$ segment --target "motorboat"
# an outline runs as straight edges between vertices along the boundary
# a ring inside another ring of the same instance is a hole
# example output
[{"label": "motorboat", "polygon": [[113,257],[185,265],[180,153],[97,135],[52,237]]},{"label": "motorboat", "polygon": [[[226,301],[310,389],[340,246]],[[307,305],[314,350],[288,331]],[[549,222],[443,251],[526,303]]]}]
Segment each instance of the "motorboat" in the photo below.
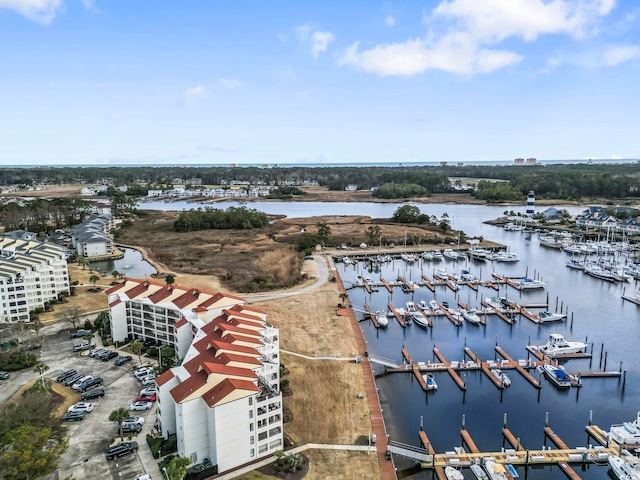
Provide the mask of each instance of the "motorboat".
[{"label": "motorboat", "polygon": [[567,314],[551,312],[546,310],[538,313],[537,318],[539,323],[546,323],[564,320],[567,316]]},{"label": "motorboat", "polygon": [[608,271],[597,265],[585,265],[584,272],[593,277],[601,279],[606,281],[615,282],[617,277],[612,273]]},{"label": "motorboat", "polygon": [[491,459],[487,459],[485,462],[485,468],[490,479],[493,480],[508,480],[508,479],[504,465],[498,463]]},{"label": "motorboat", "polygon": [[414,255],[410,253],[402,253],[401,255],[401,259],[410,264],[415,262],[416,258],[415,255]]},{"label": "motorboat", "polygon": [[423,374],[422,376],[424,380],[426,385],[426,389],[429,391],[434,391],[438,389],[438,386],[436,382],[435,377],[431,374]]},{"label": "motorboat", "polygon": [[446,476],[447,480],[464,480],[464,476],[461,471],[451,466],[447,466],[444,471]]},{"label": "motorboat", "polygon": [[638,457],[631,455],[620,456],[610,455],[608,460],[611,470],[619,480],[640,480],[640,460]]},{"label": "motorboat", "polygon": [[487,256],[489,252],[485,249],[484,249],[480,247],[474,246],[468,249],[468,256],[474,260],[482,261],[486,260]]},{"label": "motorboat", "polygon": [[440,306],[436,300],[434,299],[433,299],[429,302],[429,306],[433,313],[442,313],[442,310]]},{"label": "motorboat", "polygon": [[491,374],[499,380],[501,384],[505,387],[507,387],[511,385],[511,383],[510,379],[506,373],[500,369],[495,368],[490,370]]},{"label": "motorboat", "polygon": [[479,324],[481,321],[480,317],[476,313],[475,309],[468,309],[470,310],[461,309],[461,313],[464,319],[473,324]]},{"label": "motorboat", "polygon": [[421,311],[414,311],[409,314],[411,315],[410,316],[411,320],[421,327],[426,328],[429,326],[427,319]]},{"label": "motorboat", "polygon": [[519,475],[517,472],[517,471],[513,465],[509,464],[505,464],[504,466],[511,478],[515,478],[514,479],[519,477]]},{"label": "motorboat", "polygon": [[515,262],[519,261],[519,258],[517,254],[513,252],[509,252],[501,251],[500,252],[496,252],[492,257],[493,260],[499,262]]},{"label": "motorboat", "polygon": [[620,444],[629,445],[636,445],[640,444],[640,412],[638,412],[636,419],[632,422],[624,422],[621,424],[615,424],[610,427],[609,436],[615,441]]},{"label": "motorboat", "polygon": [[444,279],[446,279],[448,276],[447,269],[444,267],[436,269],[435,274],[440,277]]},{"label": "motorboat", "polygon": [[517,288],[521,290],[538,289],[543,288],[547,283],[542,281],[533,279],[529,277],[524,277],[526,278],[521,279],[519,283]]},{"label": "motorboat", "polygon": [[388,326],[388,318],[385,311],[376,311],[375,313],[375,317],[379,326],[384,327]]},{"label": "motorboat", "polygon": [[423,260],[430,261],[434,260],[434,256],[433,252],[428,251],[424,251],[423,253],[422,251],[421,257]]},{"label": "motorboat", "polygon": [[461,279],[465,281],[472,282],[476,280],[476,277],[468,271],[466,270],[462,270],[460,277]]},{"label": "motorboat", "polygon": [[461,322],[464,318],[461,312],[450,308],[446,308],[446,309],[453,319],[454,318],[456,321]]},{"label": "motorboat", "polygon": [[438,250],[434,250],[436,251],[433,251],[433,260],[436,261],[442,261],[444,257],[442,253]]},{"label": "motorboat", "polygon": [[409,314],[413,313],[418,311],[416,307],[414,302],[408,301],[410,302],[406,302],[405,308],[406,306],[405,312]]},{"label": "motorboat", "polygon": [[475,477],[479,480],[486,480],[489,478],[488,477],[485,471],[480,464],[471,464],[470,468]]},{"label": "motorboat", "polygon": [[539,238],[539,244],[546,247],[551,248],[561,249],[565,247],[564,243],[554,235],[541,235]]},{"label": "motorboat", "polygon": [[430,308],[428,303],[424,300],[420,300],[420,301],[417,306],[418,306],[419,309],[423,311],[428,311]]},{"label": "motorboat", "polygon": [[443,252],[443,256],[447,259],[456,261],[462,258],[459,253],[452,249],[448,248],[445,248]]},{"label": "motorboat", "polygon": [[550,364],[545,364],[543,367],[543,373],[548,380],[549,380],[559,388],[569,388],[571,385],[571,377],[563,370]]},{"label": "motorboat", "polygon": [[580,352],[586,348],[588,344],[583,342],[570,341],[566,341],[562,335],[557,333],[551,333],[546,344],[537,347],[539,351],[546,355],[551,356],[574,353]]}]

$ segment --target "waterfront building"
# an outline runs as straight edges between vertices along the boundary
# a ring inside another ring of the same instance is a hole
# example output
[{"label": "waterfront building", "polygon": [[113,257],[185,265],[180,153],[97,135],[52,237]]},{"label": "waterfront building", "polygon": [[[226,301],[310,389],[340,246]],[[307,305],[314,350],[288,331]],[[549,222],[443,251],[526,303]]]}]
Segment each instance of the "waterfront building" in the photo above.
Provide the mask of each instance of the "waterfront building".
[{"label": "waterfront building", "polygon": [[528,194],[527,203],[526,216],[530,216],[534,215],[535,211],[535,194],[533,190],[530,190]]},{"label": "waterfront building", "polygon": [[45,308],[45,302],[58,299],[63,292],[69,293],[69,280],[65,250],[57,245],[31,240],[16,239],[11,237],[11,231],[8,235],[0,237],[0,322],[11,322],[30,321],[30,312],[38,308]]},{"label": "waterfront building", "polygon": [[72,247],[76,249],[78,255],[82,257],[97,257],[113,254],[113,240],[108,234],[115,225],[115,220],[111,214],[100,214],[98,215],[91,215],[88,219],[74,227],[71,235],[72,243]]},{"label": "waterfront building", "polygon": [[152,339],[174,347],[180,364],[157,377],[158,393],[157,427],[164,438],[176,434],[178,455],[188,457],[195,464],[208,459],[218,472],[226,471],[274,452],[283,448],[282,411],[279,371],[279,347],[278,330],[268,325],[266,312],[246,305],[242,297],[134,279],[128,279],[107,291],[109,303],[113,340],[122,342],[127,338]]}]

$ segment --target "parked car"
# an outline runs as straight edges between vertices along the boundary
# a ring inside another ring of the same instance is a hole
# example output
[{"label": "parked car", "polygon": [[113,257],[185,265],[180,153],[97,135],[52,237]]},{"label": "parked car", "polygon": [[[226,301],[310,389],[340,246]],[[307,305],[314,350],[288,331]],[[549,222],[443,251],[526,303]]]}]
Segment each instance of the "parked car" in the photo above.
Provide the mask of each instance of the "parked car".
[{"label": "parked car", "polygon": [[78,372],[74,369],[70,369],[60,374],[56,379],[57,382],[63,382],[68,378],[73,375],[77,373]]},{"label": "parked car", "polygon": [[79,329],[69,335],[72,337],[70,338],[80,338],[92,333],[91,330],[87,329]]},{"label": "parked car", "polygon": [[116,357],[118,357],[118,353],[114,351],[107,351],[107,352],[99,358],[103,361],[108,361]]},{"label": "parked car", "polygon": [[147,387],[141,390],[140,391],[139,395],[142,396],[147,396],[156,395],[157,391],[157,386],[150,386],[152,387]]},{"label": "parked car", "polygon": [[136,401],[149,402],[155,402],[156,400],[156,395],[152,395],[148,396],[140,396],[136,398]]},{"label": "parked car", "polygon": [[0,379],[3,380],[8,379],[10,377],[10,373],[6,371],[0,371]]},{"label": "parked car", "polygon": [[70,406],[67,411],[70,412],[81,412],[88,413],[92,411],[94,407],[91,403],[83,402],[81,402]]},{"label": "parked car", "polygon": [[129,405],[129,410],[134,411],[142,411],[147,410],[152,408],[153,404],[152,402],[144,401],[137,401]]},{"label": "parked car", "polygon": [[141,381],[143,385],[150,385],[155,384],[155,375],[151,374],[142,378]]},{"label": "parked car", "polygon": [[104,348],[100,348],[98,349],[94,349],[90,351],[88,355],[91,357],[96,357],[106,351]]},{"label": "parked car", "polygon": [[135,478],[135,480],[152,480],[152,478],[150,474],[144,474]]},{"label": "parked car", "polygon": [[153,373],[151,372],[153,371],[151,367],[143,367],[134,371],[134,376],[139,380],[143,380],[141,379]]},{"label": "parked car", "polygon": [[131,416],[122,421],[123,424],[128,423],[134,423],[142,425],[146,422],[144,417],[136,416]]},{"label": "parked car", "polygon": [[87,375],[80,378],[74,383],[72,385],[72,389],[80,391],[80,385],[81,385],[85,382],[93,379],[92,375]]},{"label": "parked car", "polygon": [[89,350],[91,348],[95,346],[95,342],[83,342],[79,344],[78,344],[73,347],[73,351],[76,352],[85,350]]},{"label": "parked car", "polygon": [[138,448],[138,443],[134,441],[129,442],[122,442],[118,444],[107,449],[106,454],[107,460],[111,460],[128,454],[135,453]]},{"label": "parked car", "polygon": [[115,363],[116,366],[120,366],[128,362],[132,361],[132,356],[128,355],[127,356],[123,356],[116,359],[114,363]]},{"label": "parked car", "polygon": [[28,350],[35,350],[40,349],[42,345],[40,344],[42,343],[30,343],[25,346],[25,349]]},{"label": "parked car", "polygon": [[74,383],[85,375],[84,373],[76,373],[64,380],[64,385],[67,386],[72,386]]},{"label": "parked car", "polygon": [[140,433],[142,429],[142,425],[135,423],[129,423],[125,424],[122,424],[121,429],[122,427],[122,433],[123,435]]},{"label": "parked car", "polygon": [[71,412],[67,412],[62,416],[62,420],[66,422],[75,421],[82,421],[85,417],[85,413],[83,412],[79,412],[73,411]]},{"label": "parked car", "polygon": [[102,397],[106,394],[105,393],[104,389],[94,389],[89,391],[82,394],[81,396],[81,400],[88,400],[96,398]]},{"label": "parked car", "polygon": [[103,379],[100,377],[83,382],[79,387],[78,390],[84,392],[94,387],[100,386],[103,382]]}]

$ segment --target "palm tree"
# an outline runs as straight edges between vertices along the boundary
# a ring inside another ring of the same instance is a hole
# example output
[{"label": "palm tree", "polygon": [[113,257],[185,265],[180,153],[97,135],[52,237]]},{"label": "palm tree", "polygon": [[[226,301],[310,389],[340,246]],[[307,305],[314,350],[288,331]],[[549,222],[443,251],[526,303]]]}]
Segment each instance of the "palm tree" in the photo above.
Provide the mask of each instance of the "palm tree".
[{"label": "palm tree", "polygon": [[122,441],[123,439],[123,435],[122,424],[123,420],[124,420],[130,416],[129,410],[125,407],[119,407],[119,408],[111,412],[108,417],[109,421],[118,423],[119,427],[119,433]]},{"label": "palm tree", "polygon": [[49,370],[49,366],[43,362],[38,362],[34,367],[34,372],[39,373],[42,386],[43,390],[45,387],[44,379],[43,375],[45,371]]},{"label": "palm tree", "polygon": [[122,275],[119,271],[115,270],[110,274],[113,276],[115,280],[118,280]]},{"label": "palm tree", "polygon": [[89,277],[89,281],[93,283],[94,287],[95,287],[98,280],[100,280],[100,278],[99,276],[94,274]]},{"label": "palm tree", "polygon": [[82,265],[82,269],[85,270],[85,269],[89,264],[89,263],[88,259],[83,257],[84,258],[80,258],[78,261],[79,264]]},{"label": "palm tree", "polygon": [[170,274],[169,274],[165,277],[165,281],[167,285],[170,285],[174,283],[175,282],[175,278],[174,275]]},{"label": "palm tree", "polygon": [[345,292],[341,292],[343,293],[340,293],[339,297],[341,301],[340,306],[345,306],[349,303],[347,302],[348,298],[348,294],[345,293]]}]

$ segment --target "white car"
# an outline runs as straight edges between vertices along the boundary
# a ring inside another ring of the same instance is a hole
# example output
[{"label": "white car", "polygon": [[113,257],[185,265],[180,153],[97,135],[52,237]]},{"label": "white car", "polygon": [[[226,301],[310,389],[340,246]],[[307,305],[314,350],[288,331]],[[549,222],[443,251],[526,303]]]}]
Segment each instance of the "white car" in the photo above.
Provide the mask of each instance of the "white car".
[{"label": "white car", "polygon": [[82,402],[70,406],[68,409],[68,412],[77,412],[88,413],[92,411],[94,407],[91,403]]},{"label": "white car", "polygon": [[157,388],[156,386],[152,386],[143,389],[140,391],[139,396],[143,396],[141,397],[156,395],[157,393]]},{"label": "white car", "polygon": [[153,405],[153,402],[137,401],[136,401],[129,406],[129,410],[132,411],[142,411],[151,409]]},{"label": "white car", "polygon": [[138,416],[131,416],[123,420],[122,424],[136,424],[143,425],[145,422],[145,418]]},{"label": "white car", "polygon": [[143,474],[143,475],[136,477],[136,479],[134,480],[152,480],[152,478],[150,474]]},{"label": "white car", "polygon": [[148,375],[152,374],[153,370],[149,367],[144,367],[139,369],[134,372],[134,376],[139,380]]},{"label": "white car", "polygon": [[94,378],[90,375],[86,375],[77,380],[72,386],[72,389],[76,390],[80,390],[80,385],[81,385],[86,381],[93,379]]},{"label": "white car", "polygon": [[155,384],[155,375],[151,374],[140,379],[143,385],[151,385]]}]

